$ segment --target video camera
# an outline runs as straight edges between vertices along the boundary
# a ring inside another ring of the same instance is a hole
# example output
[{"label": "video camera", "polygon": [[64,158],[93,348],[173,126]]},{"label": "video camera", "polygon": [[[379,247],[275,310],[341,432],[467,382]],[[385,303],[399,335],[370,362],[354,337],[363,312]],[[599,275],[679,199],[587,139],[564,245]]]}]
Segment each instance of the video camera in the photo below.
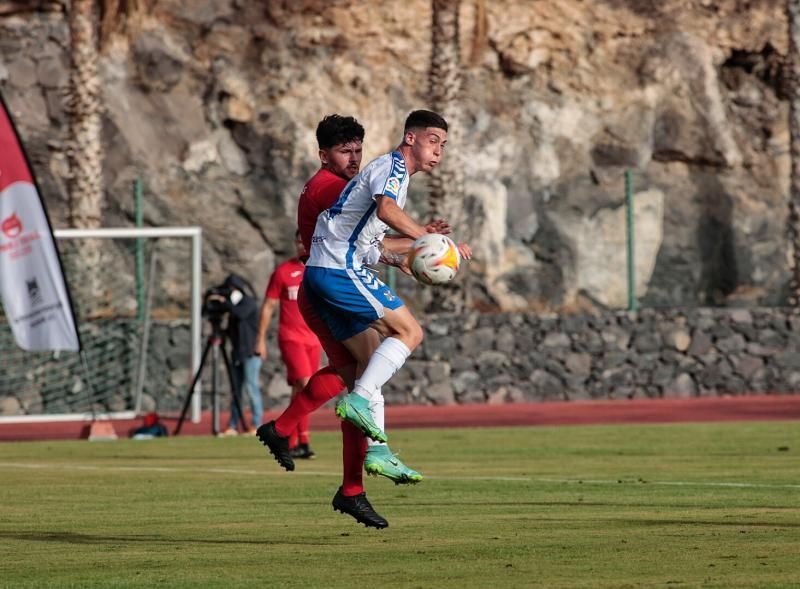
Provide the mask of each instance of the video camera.
[{"label": "video camera", "polygon": [[[223,285],[213,286],[206,290],[203,300],[202,310],[202,314],[208,318],[212,323],[219,323],[229,310],[229,306],[228,301],[233,288],[228,285],[224,284]],[[216,298],[220,296],[223,300]]]},{"label": "video camera", "polygon": [[[254,291],[252,285],[246,280],[235,274],[229,274],[222,284],[210,288],[205,292],[202,309],[203,313],[212,323],[219,324],[224,316],[229,312],[232,306],[231,303],[232,293],[237,290],[244,296],[251,296]],[[241,298],[233,301],[233,304],[237,304]]]}]

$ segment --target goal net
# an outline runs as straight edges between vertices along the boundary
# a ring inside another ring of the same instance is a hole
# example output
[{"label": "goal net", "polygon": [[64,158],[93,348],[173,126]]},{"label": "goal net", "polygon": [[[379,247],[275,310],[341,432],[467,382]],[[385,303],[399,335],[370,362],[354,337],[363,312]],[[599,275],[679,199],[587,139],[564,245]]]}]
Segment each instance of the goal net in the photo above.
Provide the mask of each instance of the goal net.
[{"label": "goal net", "polygon": [[[201,229],[196,227],[173,228],[63,229],[54,231],[76,315],[85,361],[75,352],[28,352],[17,347],[6,318],[0,309],[0,422],[63,419],[84,419],[93,415],[117,418],[130,418],[149,411],[172,412],[180,409],[193,374],[200,362],[201,298]],[[197,401],[193,407],[193,418],[200,411]]]}]

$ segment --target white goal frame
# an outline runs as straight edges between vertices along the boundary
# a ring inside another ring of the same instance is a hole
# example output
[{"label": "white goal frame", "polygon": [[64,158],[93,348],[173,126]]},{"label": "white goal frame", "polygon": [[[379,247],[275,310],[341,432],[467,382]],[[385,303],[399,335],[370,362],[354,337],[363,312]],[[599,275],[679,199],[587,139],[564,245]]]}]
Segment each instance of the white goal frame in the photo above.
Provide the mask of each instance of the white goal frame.
[{"label": "white goal frame", "polygon": [[[77,228],[54,229],[53,234],[56,239],[89,239],[185,237],[191,238],[191,298],[190,306],[191,324],[190,329],[191,353],[191,373],[187,388],[199,368],[201,359],[202,303],[202,228],[195,226],[185,227],[110,228],[81,229]],[[91,421],[98,416],[90,412],[71,414],[56,414],[0,416],[0,423],[32,423],[58,421]],[[191,409],[191,422],[199,423],[201,415],[201,383],[199,378],[193,394]],[[129,410],[118,412],[104,412],[101,417],[111,419],[132,419],[137,417],[136,411]]]}]

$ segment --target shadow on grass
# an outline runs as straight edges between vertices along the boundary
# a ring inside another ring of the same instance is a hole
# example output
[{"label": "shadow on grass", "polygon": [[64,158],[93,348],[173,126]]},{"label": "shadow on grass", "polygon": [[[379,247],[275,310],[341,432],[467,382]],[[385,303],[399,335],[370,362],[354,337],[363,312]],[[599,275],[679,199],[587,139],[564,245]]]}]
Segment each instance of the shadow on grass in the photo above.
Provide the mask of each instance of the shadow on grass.
[{"label": "shadow on grass", "polygon": [[133,535],[129,536],[113,535],[98,535],[67,532],[0,532],[0,539],[39,542],[49,542],[82,545],[107,545],[111,543],[128,544],[140,543],[145,544],[160,544],[173,545],[178,541],[183,544],[212,545],[301,545],[305,546],[312,545],[327,546],[335,543],[321,542],[296,541],[256,539],[223,539],[205,538],[167,537],[152,535]]},{"label": "shadow on grass", "polygon": [[[705,505],[691,504],[679,502],[661,502],[633,503],[625,501],[588,501],[576,500],[569,501],[480,501],[480,507],[600,507],[629,509],[642,508],[652,509],[669,508],[685,509],[689,507],[699,510],[723,510],[721,506],[714,504]],[[474,506],[475,501],[416,501],[407,496],[403,497],[408,503],[397,503],[394,507],[408,507],[412,506],[429,507],[443,507]],[[756,507],[760,509],[783,510],[796,510],[797,506],[791,505],[772,505],[747,506],[746,508]]]},{"label": "shadow on grass", "polygon": [[771,522],[749,521],[714,521],[665,519],[661,520],[655,519],[645,519],[641,520],[629,519],[615,521],[623,521],[626,523],[648,526],[662,526],[669,525],[692,526],[710,526],[739,527],[744,528],[751,527],[772,528],[776,529],[787,528],[800,528],[800,522]]}]

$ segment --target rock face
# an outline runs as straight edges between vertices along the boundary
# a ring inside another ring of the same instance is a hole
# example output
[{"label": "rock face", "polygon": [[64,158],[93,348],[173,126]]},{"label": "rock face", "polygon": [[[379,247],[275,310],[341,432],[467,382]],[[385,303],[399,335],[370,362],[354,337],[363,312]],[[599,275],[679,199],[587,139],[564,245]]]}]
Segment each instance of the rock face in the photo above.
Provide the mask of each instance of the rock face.
[{"label": "rock face", "polygon": [[[466,126],[458,132],[465,162],[465,202],[474,213],[474,304],[510,310],[571,305],[582,298],[611,307],[625,306],[623,170],[634,170],[637,292],[643,305],[672,306],[775,304],[784,300],[788,276],[784,227],[789,175],[787,107],[781,88],[787,43],[785,19],[778,2],[594,0],[530,1],[488,1],[486,37],[476,37],[474,2],[462,2],[461,21]],[[313,131],[320,117],[331,112],[354,114],[367,127],[366,158],[390,149],[398,142],[403,119],[412,108],[427,107],[430,2],[377,3],[360,0],[261,3],[241,0],[199,0],[187,11],[185,1],[158,0],[134,36],[113,38],[102,57],[105,116],[107,205],[102,223],[108,227],[132,224],[131,180],[140,175],[146,183],[145,220],[149,225],[201,225],[205,231],[204,264],[207,285],[236,270],[262,288],[276,261],[290,253],[295,205],[302,185],[317,166]],[[56,227],[65,226],[65,102],[68,32],[59,2],[0,2],[0,84],[29,150]],[[421,204],[426,182],[416,176],[411,200]]]}]

